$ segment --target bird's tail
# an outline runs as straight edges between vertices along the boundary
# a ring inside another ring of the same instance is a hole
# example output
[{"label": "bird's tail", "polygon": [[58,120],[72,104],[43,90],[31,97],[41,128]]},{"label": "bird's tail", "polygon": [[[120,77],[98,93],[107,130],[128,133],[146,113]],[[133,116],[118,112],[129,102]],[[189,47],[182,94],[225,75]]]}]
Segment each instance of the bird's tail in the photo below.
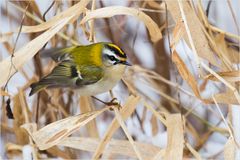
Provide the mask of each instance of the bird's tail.
[{"label": "bird's tail", "polygon": [[48,85],[40,83],[42,82],[37,82],[35,83],[34,83],[30,85],[31,89],[30,94],[29,92],[29,96],[32,96],[34,94],[47,87]]}]

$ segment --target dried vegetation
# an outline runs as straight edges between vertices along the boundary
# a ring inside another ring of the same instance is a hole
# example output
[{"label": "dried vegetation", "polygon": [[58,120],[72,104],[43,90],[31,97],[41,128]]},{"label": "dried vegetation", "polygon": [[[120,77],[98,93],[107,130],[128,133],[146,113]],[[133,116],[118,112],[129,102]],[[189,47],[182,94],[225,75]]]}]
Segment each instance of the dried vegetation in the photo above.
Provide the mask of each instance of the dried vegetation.
[{"label": "dried vegetation", "polygon": [[[234,129],[232,125],[232,105],[240,104],[239,87],[239,70],[236,66],[239,62],[239,36],[224,31],[210,24],[205,13],[202,8],[201,1],[195,6],[189,1],[166,1],[166,4],[158,1],[128,1],[127,7],[119,6],[104,6],[104,1],[86,0],[79,1],[56,1],[50,9],[56,14],[45,21],[35,1],[9,1],[6,6],[1,6],[1,15],[9,21],[19,24],[17,28],[8,33],[2,33],[0,39],[2,47],[9,53],[8,57],[1,60],[0,65],[0,85],[4,87],[0,91],[0,96],[6,96],[2,98],[1,117],[1,137],[6,151],[4,156],[8,158],[33,156],[34,159],[61,157],[67,159],[88,158],[97,159],[101,158],[112,159],[119,158],[156,159],[207,158],[225,157],[227,159],[233,159],[235,149],[240,147],[235,138]],[[110,40],[123,48],[128,54],[134,66],[128,69],[121,83],[124,93],[114,92],[115,98],[122,94],[127,95],[120,108],[103,106],[88,97],[78,97],[73,90],[54,89],[42,91],[40,95],[33,98],[28,97],[29,85],[43,75],[49,73],[54,64],[50,62],[43,62],[38,53],[48,41],[48,46],[53,47],[79,44],[84,38],[91,42],[102,41],[95,35],[99,32]],[[148,35],[145,41],[153,46],[153,55],[157,65],[151,69],[144,68],[140,61],[138,53],[134,50],[130,39],[135,39],[138,32],[129,34],[124,26],[128,23],[127,18],[131,16],[145,25]],[[227,138],[226,144],[222,146],[221,152],[205,157],[201,153],[213,133],[218,133]],[[143,127],[145,123],[150,124],[152,129],[150,138],[167,131],[167,146],[161,148],[146,140],[140,140],[137,136],[145,134],[147,128]],[[192,72],[191,66],[182,59],[176,48],[179,42],[184,39],[192,51],[192,58],[194,56],[196,72]],[[9,79],[16,71],[25,78],[26,84],[18,89],[17,95],[4,88]],[[125,121],[136,117],[136,109],[143,110],[138,116],[139,135],[132,136]],[[25,34],[30,40],[16,50],[15,41],[17,33],[21,35]],[[195,107],[202,107],[214,117],[218,123],[213,123],[207,118],[195,111]],[[202,93],[212,89],[207,87],[209,83],[222,86],[218,92],[203,98]],[[153,93],[160,98],[156,100],[141,90],[141,85],[137,85],[135,81],[139,81],[150,88]],[[169,41],[171,54],[169,59],[163,45],[165,37],[172,37]],[[28,64],[32,60],[35,70],[33,77],[23,66]],[[181,95],[198,102],[197,106],[182,102]],[[10,106],[13,111],[14,120],[10,119],[6,116],[6,106]],[[174,70],[176,81],[170,80],[170,70]],[[105,131],[100,132],[101,123],[107,123]],[[8,10],[16,10],[18,16],[11,14]],[[221,107],[226,109],[227,116],[222,114]],[[121,135],[120,140],[112,136],[117,133]],[[181,80],[187,83],[188,87],[181,86]],[[146,118],[147,114],[151,116],[150,121]],[[127,34],[134,37],[122,36]],[[226,126],[218,125],[223,122]],[[6,102],[9,96],[11,101]],[[82,34],[78,35],[80,29]],[[178,93],[175,97],[173,93]],[[217,112],[212,110],[217,108]],[[82,113],[76,115],[75,112]]]}]

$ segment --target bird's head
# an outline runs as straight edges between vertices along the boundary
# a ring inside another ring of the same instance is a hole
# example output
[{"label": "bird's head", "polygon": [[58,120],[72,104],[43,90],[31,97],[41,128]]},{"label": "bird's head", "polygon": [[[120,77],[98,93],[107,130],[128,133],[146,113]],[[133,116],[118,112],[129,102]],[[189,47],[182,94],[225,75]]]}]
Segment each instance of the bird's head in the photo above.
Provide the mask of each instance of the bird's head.
[{"label": "bird's head", "polygon": [[114,44],[110,43],[105,43],[107,44],[104,44],[102,51],[102,58],[103,64],[107,67],[109,67],[117,65],[126,65],[131,66],[131,65],[127,60],[127,56],[119,47]]}]

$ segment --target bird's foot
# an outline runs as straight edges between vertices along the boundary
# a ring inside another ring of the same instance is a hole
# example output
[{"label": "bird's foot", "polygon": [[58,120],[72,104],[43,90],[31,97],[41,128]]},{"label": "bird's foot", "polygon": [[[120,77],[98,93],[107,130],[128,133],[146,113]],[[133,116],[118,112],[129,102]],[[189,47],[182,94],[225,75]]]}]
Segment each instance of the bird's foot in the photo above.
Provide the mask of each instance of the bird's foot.
[{"label": "bird's foot", "polygon": [[117,101],[117,98],[113,98],[111,101],[106,103],[106,105],[111,106],[113,106],[109,109],[111,110],[115,110],[114,109],[113,107],[117,107],[119,111],[121,108],[120,102]]},{"label": "bird's foot", "polygon": [[117,106],[119,111],[121,108],[120,102],[117,101],[117,98],[113,98],[111,101],[107,102],[105,102],[93,96],[91,97],[93,98],[104,104],[108,106],[114,106],[109,109],[112,110],[114,109],[112,108]]}]

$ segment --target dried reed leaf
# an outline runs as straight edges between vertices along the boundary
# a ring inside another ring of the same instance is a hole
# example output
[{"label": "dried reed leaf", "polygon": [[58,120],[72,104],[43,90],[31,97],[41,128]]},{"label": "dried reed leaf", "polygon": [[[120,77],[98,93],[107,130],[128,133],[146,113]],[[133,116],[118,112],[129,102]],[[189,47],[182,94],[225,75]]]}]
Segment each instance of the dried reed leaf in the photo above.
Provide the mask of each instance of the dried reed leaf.
[{"label": "dried reed leaf", "polygon": [[[69,16],[71,17],[62,18],[62,19],[58,21],[48,30],[39,36],[28,43],[23,47],[14,53],[14,58],[13,56],[11,61],[11,56],[7,57],[7,58],[0,62],[0,72],[2,75],[0,78],[0,86],[4,85],[7,81],[9,77],[15,73],[14,67],[12,67],[13,63],[16,69],[19,69],[28,61],[44,46],[47,41],[51,38],[64,26],[71,20],[73,16]],[[3,73],[8,73],[6,74]]]},{"label": "dried reed leaf", "polygon": [[63,150],[63,151],[60,149],[56,147],[52,147],[46,150],[46,152],[47,152],[53,156],[60,158],[67,159],[71,159],[71,157],[68,153]]},{"label": "dried reed leaf", "polygon": [[[216,45],[217,43],[218,50],[220,50],[220,52],[217,52],[217,53],[221,59],[221,62],[222,60],[227,67],[228,66],[229,69],[231,69],[232,65],[231,59],[232,59],[230,54],[228,52],[227,45],[225,41],[225,37],[224,34],[219,34],[214,37],[214,38]],[[225,66],[221,67],[224,68]]]},{"label": "dried reed leaf", "polygon": [[178,70],[181,76],[188,84],[192,89],[196,97],[199,97],[197,98],[202,99],[199,91],[196,79],[194,77],[187,68],[185,64],[181,58],[175,50],[174,49],[172,56],[172,61],[175,63]]},{"label": "dried reed leaf", "polygon": [[228,57],[230,58],[232,63],[234,63],[239,64],[240,62],[240,57],[239,59],[240,51],[240,50],[236,50],[235,48],[229,47],[227,49],[230,56]]},{"label": "dried reed leaf", "polygon": [[[214,97],[218,103],[227,104],[238,104],[238,102],[232,91],[228,90],[227,92],[223,93],[215,94]],[[213,102],[212,100],[211,102]]]},{"label": "dried reed leaf", "polygon": [[[45,22],[44,21],[40,19],[33,14],[18,6],[12,3],[9,4],[12,4],[15,8],[15,9],[23,13],[26,13],[26,16],[31,19],[35,21],[36,22],[41,23]],[[75,45],[79,45],[79,43],[71,38],[65,34],[61,33],[63,32],[58,32],[57,35],[63,39],[70,42],[71,43]],[[52,39],[53,45],[54,46],[55,39]],[[54,1],[57,2],[59,1]],[[58,38],[57,36],[56,38]]]},{"label": "dried reed leaf", "polygon": [[183,124],[184,126],[182,119],[181,114],[170,114],[166,116],[167,124],[167,130],[168,136],[166,152],[164,156],[164,159],[169,160],[173,160],[177,159],[179,160],[183,158],[184,139]]},{"label": "dried reed leaf", "polygon": [[175,25],[172,35],[173,33],[173,38],[172,38],[170,46],[172,49],[173,50],[175,50],[176,45],[182,37],[184,34],[185,33],[184,24],[182,20],[183,19],[179,19],[176,23],[176,27]]},{"label": "dried reed leaf", "polygon": [[231,137],[230,137],[227,142],[224,146],[224,159],[227,160],[231,160],[236,159],[235,154],[235,143],[233,138]]},{"label": "dried reed leaf", "polygon": [[[235,70],[235,71],[219,72],[217,72],[217,74],[226,80],[230,82],[236,82],[240,81],[240,72],[239,70]],[[215,81],[219,81],[219,79],[217,79],[214,75],[210,74],[205,77],[203,78]]]},{"label": "dried reed leaf", "polygon": [[202,6],[202,5],[201,1],[198,1],[198,6],[197,4],[198,9],[199,17],[203,22],[204,26],[209,29],[208,32],[205,30],[203,26],[201,26],[208,40],[210,45],[215,53],[218,55],[219,59],[221,59],[221,64],[219,67],[224,70],[226,71],[226,69],[231,69],[232,66],[231,61],[233,61],[234,57],[230,52],[228,54],[228,48],[225,41],[225,34],[221,32],[218,34],[214,35],[212,31],[213,31],[213,28],[212,28],[210,23],[208,22],[208,18],[205,14],[205,12]]},{"label": "dried reed leaf", "polygon": [[240,104],[240,96],[238,91],[232,84],[228,82],[223,78],[220,76],[214,71],[205,64],[206,63],[201,62],[201,66],[206,70],[213,75],[220,81],[224,84],[232,91],[234,95],[237,100],[238,104]]},{"label": "dried reed leaf", "polygon": [[[84,113],[89,112],[94,110],[92,102],[90,98],[90,97],[85,96],[81,96],[80,99],[80,107],[81,113]],[[98,131],[97,127],[96,122],[97,121],[94,120],[90,121],[87,125],[86,123],[87,132],[88,130],[88,135],[90,135],[92,137],[97,137],[95,138],[99,137],[98,132],[96,131]]]},{"label": "dried reed leaf", "polygon": [[186,145],[189,150],[193,155],[196,159],[197,160],[201,160],[202,159],[199,153],[187,142],[186,141]]},{"label": "dried reed leaf", "polygon": [[233,38],[239,41],[240,40],[240,36],[239,36],[235,34],[233,34],[229,32],[223,30],[217,27],[210,24],[209,23],[209,28],[216,32],[220,32],[218,33],[222,34],[227,37]]},{"label": "dried reed leaf", "polygon": [[[207,60],[212,64],[216,66],[218,66],[218,64],[215,59],[214,54],[210,48],[206,37],[205,36],[203,31],[202,30],[201,25],[202,25],[198,18],[198,17],[194,12],[194,11],[190,6],[187,1],[180,1],[182,2],[179,2],[183,4],[183,8],[187,21],[188,26],[191,36],[192,40],[193,40],[196,51],[199,56]],[[169,0],[171,1],[166,1],[167,5],[168,8],[172,15],[175,22],[179,22],[177,21],[182,17],[178,3],[175,2],[177,1],[173,1]],[[185,37],[183,38],[187,41]]]},{"label": "dried reed leaf", "polygon": [[83,18],[80,24],[83,24],[90,20],[94,18],[108,18],[117,15],[130,15],[135,17],[144,22],[149,32],[151,40],[154,42],[156,42],[163,38],[162,37],[161,31],[156,23],[147,15],[141,11],[137,10],[137,9],[125,7],[119,6],[112,6],[110,7],[106,7],[102,8],[87,12],[86,16]]},{"label": "dried reed leaf", "polygon": [[[94,152],[101,141],[102,140],[94,138],[86,137],[69,137],[65,139],[58,144],[60,146],[64,146],[76,149],[85,151]],[[107,149],[102,153],[105,154],[110,154],[123,155],[128,156],[133,158],[137,158],[137,157],[129,141],[123,140],[121,140],[111,139],[108,144],[108,149]],[[134,143],[138,146],[138,147],[143,159],[150,159],[159,152],[162,151],[159,147],[149,144],[137,142]]]},{"label": "dried reed leaf", "polygon": [[[53,17],[49,20],[38,25],[34,26],[22,26],[22,28],[21,32],[24,33],[31,33],[43,31],[48,29],[54,25],[63,18],[69,17],[73,15],[75,16],[71,19],[74,21],[77,19],[80,14],[84,11],[86,6],[90,1],[91,0],[82,0],[76,4],[75,5],[60,13]],[[19,31],[19,27],[18,30],[17,28],[15,32],[17,32]],[[10,3],[11,5],[11,2]]]},{"label": "dried reed leaf", "polygon": [[[109,126],[96,150],[93,156],[93,159],[99,159],[99,158],[103,152],[103,151],[105,148],[105,147],[113,135],[115,131],[119,128],[120,125],[118,123],[116,118],[115,117]],[[134,111],[136,106],[139,102],[140,101],[140,97],[135,97],[131,95],[132,96],[129,96],[125,104],[120,111],[120,113],[123,119],[125,119],[129,117],[133,112]]]},{"label": "dried reed leaf", "polygon": [[109,109],[109,107],[106,107],[98,111],[94,111],[74,116],[69,117],[52,123],[44,127],[37,131],[31,131],[29,127],[34,128],[33,124],[25,123],[22,127],[27,130],[29,134],[32,138],[41,151],[49,148],[57,144],[65,138],[70,135],[96,117],[105,111]]}]

